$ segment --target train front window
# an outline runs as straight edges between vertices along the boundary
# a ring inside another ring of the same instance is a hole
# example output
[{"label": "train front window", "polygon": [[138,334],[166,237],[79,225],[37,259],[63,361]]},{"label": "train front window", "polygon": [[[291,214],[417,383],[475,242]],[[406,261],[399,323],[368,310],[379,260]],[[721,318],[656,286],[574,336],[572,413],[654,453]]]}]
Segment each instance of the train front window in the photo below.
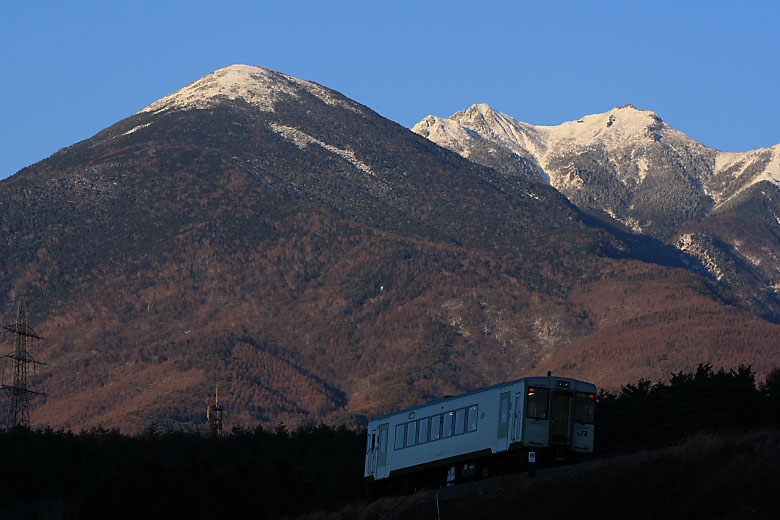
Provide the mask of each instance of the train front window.
[{"label": "train front window", "polygon": [[575,407],[575,422],[583,424],[593,424],[594,420],[595,404],[595,395],[591,393],[585,393],[579,392],[576,394]]},{"label": "train front window", "polygon": [[546,420],[548,419],[549,402],[549,388],[529,387],[528,392],[528,397],[526,417],[531,419]]}]

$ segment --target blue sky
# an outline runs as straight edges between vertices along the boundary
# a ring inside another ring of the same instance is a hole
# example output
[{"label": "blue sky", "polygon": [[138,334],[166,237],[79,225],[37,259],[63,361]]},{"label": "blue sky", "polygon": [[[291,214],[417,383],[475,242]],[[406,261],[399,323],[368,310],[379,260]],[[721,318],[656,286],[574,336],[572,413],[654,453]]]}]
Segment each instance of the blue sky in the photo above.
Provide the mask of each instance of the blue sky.
[{"label": "blue sky", "polygon": [[7,0],[0,7],[0,179],[95,133],[215,69],[234,63],[256,64],[316,82],[337,90],[408,128],[430,113],[444,117],[482,101],[520,120],[534,124],[557,124],[628,103],[654,111],[673,126],[705,144],[726,151],[743,151],[780,143],[780,2],[633,2],[522,2],[396,1],[392,2],[210,1],[167,2],[163,0],[123,2]]}]

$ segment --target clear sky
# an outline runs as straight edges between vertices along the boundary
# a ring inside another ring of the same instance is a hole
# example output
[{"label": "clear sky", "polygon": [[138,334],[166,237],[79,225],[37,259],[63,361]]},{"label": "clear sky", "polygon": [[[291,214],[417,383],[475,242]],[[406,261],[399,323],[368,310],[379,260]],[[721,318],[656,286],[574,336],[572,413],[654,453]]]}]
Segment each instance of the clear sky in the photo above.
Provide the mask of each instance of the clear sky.
[{"label": "clear sky", "polygon": [[725,151],[744,151],[780,143],[780,2],[656,1],[489,2],[431,1],[271,1],[74,1],[2,0],[0,14],[0,179],[102,130],[213,70],[236,63],[264,66],[333,88],[408,128],[429,114],[446,116],[483,101],[517,119],[534,124],[557,124],[628,103],[656,112],[671,125],[707,145]]}]

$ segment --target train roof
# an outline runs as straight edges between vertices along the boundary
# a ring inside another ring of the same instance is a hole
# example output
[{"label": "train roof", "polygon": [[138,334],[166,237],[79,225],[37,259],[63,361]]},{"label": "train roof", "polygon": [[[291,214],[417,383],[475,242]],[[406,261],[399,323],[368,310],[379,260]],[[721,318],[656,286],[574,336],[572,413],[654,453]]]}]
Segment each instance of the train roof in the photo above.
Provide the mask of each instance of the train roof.
[{"label": "train roof", "polygon": [[447,396],[436,398],[419,405],[408,408],[402,409],[386,414],[369,418],[369,423],[380,420],[383,420],[399,414],[415,411],[433,405],[485,392],[506,386],[511,386],[517,383],[525,381],[530,381],[534,384],[539,384],[538,380],[547,380],[552,379],[572,381],[592,386],[595,393],[595,384],[569,377],[552,375],[548,376],[530,376],[479,388],[465,393],[452,396]]}]

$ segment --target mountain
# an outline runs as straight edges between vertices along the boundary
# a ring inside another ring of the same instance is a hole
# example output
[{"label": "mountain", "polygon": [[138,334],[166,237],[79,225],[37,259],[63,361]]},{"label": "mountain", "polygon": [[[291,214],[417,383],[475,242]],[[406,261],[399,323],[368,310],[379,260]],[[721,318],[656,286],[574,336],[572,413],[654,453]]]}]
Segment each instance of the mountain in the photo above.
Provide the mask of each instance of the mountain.
[{"label": "mountain", "polygon": [[19,298],[25,299],[31,326],[46,339],[32,354],[47,361],[32,383],[48,395],[33,400],[33,423],[78,429],[98,424],[134,431],[148,427],[198,428],[218,383],[228,426],[312,422],[361,422],[363,416],[551,368],[610,386],[644,377],[660,377],[703,361],[730,367],[748,361],[762,375],[778,363],[779,327],[743,307],[732,292],[696,270],[696,259],[652,237],[636,236],[579,210],[554,188],[512,173],[482,166],[451,152],[324,86],[259,67],[233,65],[212,73],[106,129],[0,182],[0,301],[10,324]]},{"label": "mountain", "polygon": [[581,209],[620,222],[633,232],[659,238],[696,257],[714,278],[739,290],[743,299],[749,299],[755,310],[777,319],[780,315],[779,299],[780,267],[775,251],[780,250],[778,210],[770,197],[780,184],[780,146],[741,153],[724,153],[705,146],[671,127],[653,112],[627,105],[555,126],[536,126],[518,121],[481,103],[445,119],[429,115],[414,127],[413,131],[476,162],[510,174],[538,179],[553,186]]}]

